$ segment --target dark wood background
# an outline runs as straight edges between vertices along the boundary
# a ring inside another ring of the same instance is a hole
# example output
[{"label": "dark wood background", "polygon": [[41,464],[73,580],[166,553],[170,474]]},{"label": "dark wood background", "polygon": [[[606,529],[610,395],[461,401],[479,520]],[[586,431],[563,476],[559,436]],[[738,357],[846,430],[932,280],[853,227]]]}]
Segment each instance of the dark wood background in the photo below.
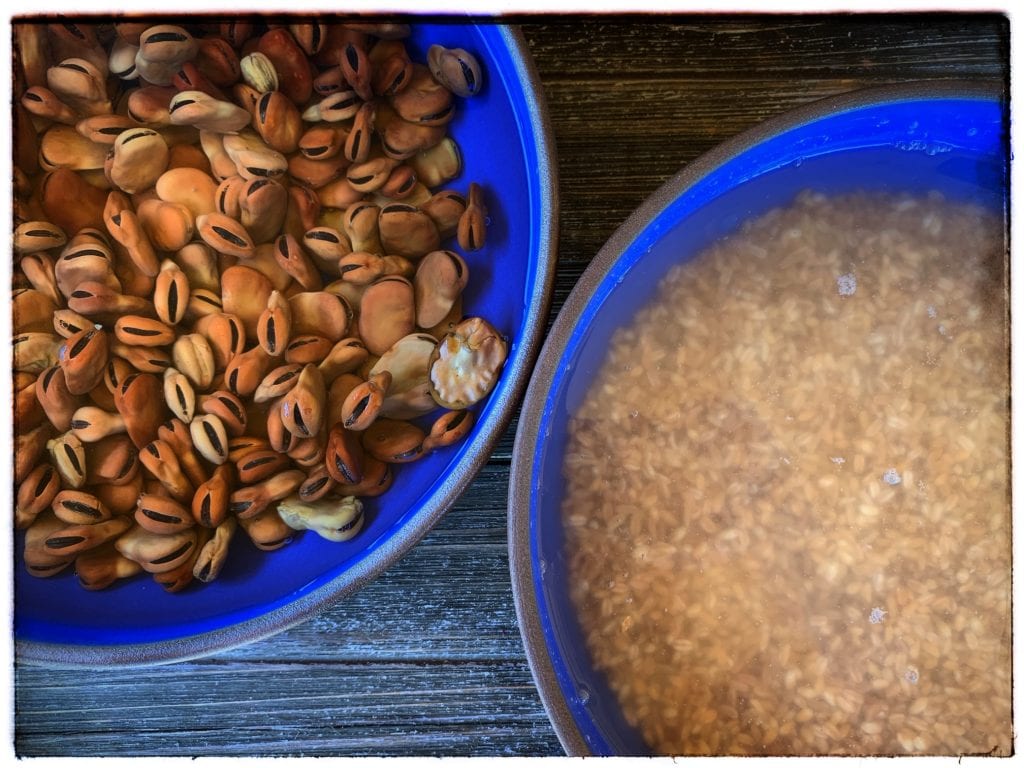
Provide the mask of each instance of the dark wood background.
[{"label": "dark wood background", "polygon": [[[53,671],[30,667],[15,667],[15,752],[21,756],[458,755],[557,755],[563,753],[533,685],[518,633],[508,571],[506,521],[508,474],[516,425],[513,421],[486,467],[440,525],[382,577],[312,620],[272,638],[190,663],[120,671]],[[1009,75],[1009,23],[1000,15],[744,16],[525,18],[520,20],[545,89],[558,151],[561,204],[560,248],[552,317],[610,233],[657,187],[702,152],[769,117],[818,98],[866,86],[911,80],[961,78],[1006,82]]]}]

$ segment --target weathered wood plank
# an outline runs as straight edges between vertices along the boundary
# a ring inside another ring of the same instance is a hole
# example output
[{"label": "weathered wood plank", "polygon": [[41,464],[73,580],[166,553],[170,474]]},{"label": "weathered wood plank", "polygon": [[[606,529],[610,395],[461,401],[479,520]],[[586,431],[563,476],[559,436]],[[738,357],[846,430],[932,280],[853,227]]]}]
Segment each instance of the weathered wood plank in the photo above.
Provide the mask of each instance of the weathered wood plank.
[{"label": "weathered wood plank", "polygon": [[[93,754],[106,756],[157,755],[203,755],[492,754],[552,752],[558,750],[526,669],[519,662],[444,664],[445,685],[438,685],[439,665],[400,663],[391,664],[291,662],[209,662],[166,666],[152,670],[146,685],[131,671],[84,672],[76,676],[88,695],[70,698],[60,682],[43,683],[41,670],[21,670],[22,687],[32,686],[36,696],[19,702],[18,754],[26,756]],[[132,740],[123,737],[128,731],[137,734]]]}]

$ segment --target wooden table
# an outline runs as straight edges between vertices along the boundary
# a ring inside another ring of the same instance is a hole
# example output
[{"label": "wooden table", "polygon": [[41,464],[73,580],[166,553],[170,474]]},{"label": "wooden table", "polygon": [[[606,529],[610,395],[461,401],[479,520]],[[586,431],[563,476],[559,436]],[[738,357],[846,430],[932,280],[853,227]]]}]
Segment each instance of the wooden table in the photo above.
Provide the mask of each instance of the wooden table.
[{"label": "wooden table", "polygon": [[[562,751],[535,690],[518,633],[508,571],[505,518],[509,466],[516,424],[512,424],[476,481],[436,529],[383,577],[314,619],[267,640],[190,663],[115,672],[57,671],[26,667],[15,669],[15,750],[23,756],[244,755],[558,755]],[[715,17],[717,16],[561,19],[553,16],[520,19],[546,91],[558,149],[562,208],[560,252],[552,312],[556,312],[590,260],[614,229],[660,184],[704,151],[766,118],[815,99],[865,86],[916,79],[966,78],[998,82],[1008,79],[1009,24],[1001,15]]]}]

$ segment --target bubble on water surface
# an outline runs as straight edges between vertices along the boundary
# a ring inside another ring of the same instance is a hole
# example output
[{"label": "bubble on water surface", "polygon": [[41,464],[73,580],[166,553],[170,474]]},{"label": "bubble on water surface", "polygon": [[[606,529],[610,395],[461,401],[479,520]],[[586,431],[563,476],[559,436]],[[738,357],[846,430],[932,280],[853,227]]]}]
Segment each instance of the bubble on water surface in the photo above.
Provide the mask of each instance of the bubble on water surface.
[{"label": "bubble on water surface", "polygon": [[851,273],[840,275],[837,279],[837,286],[839,295],[844,296],[852,296],[856,291],[857,285],[855,276]]},{"label": "bubble on water surface", "polygon": [[890,485],[899,485],[902,481],[901,476],[895,468],[888,468],[882,476],[883,481]]}]

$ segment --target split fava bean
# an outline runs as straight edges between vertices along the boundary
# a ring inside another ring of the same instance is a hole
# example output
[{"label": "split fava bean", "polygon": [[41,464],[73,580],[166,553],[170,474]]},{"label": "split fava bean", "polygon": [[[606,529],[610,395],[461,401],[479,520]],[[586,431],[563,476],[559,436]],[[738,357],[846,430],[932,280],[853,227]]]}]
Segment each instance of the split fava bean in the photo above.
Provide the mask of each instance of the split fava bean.
[{"label": "split fava bean", "polygon": [[[111,35],[89,22],[75,23],[83,34],[48,48],[29,33],[15,35],[16,103],[31,129],[15,135],[17,168],[14,229],[16,527],[33,531],[25,562],[31,574],[45,577],[73,564],[84,589],[98,589],[145,572],[170,592],[218,577],[238,528],[265,551],[285,545],[299,529],[341,542],[354,538],[365,523],[361,498],[385,494],[393,481],[392,467],[465,438],[473,419],[450,410],[437,418],[427,365],[440,337],[461,318],[461,294],[470,276],[463,253],[483,248],[486,219],[480,186],[439,190],[462,174],[462,156],[446,127],[464,98],[484,88],[483,71],[471,52],[434,45],[427,62],[413,60],[404,44],[407,25],[318,23],[275,25],[256,20],[206,27],[142,20],[115,24]],[[67,25],[51,25],[63,41]],[[487,380],[497,378],[489,357]]]}]

